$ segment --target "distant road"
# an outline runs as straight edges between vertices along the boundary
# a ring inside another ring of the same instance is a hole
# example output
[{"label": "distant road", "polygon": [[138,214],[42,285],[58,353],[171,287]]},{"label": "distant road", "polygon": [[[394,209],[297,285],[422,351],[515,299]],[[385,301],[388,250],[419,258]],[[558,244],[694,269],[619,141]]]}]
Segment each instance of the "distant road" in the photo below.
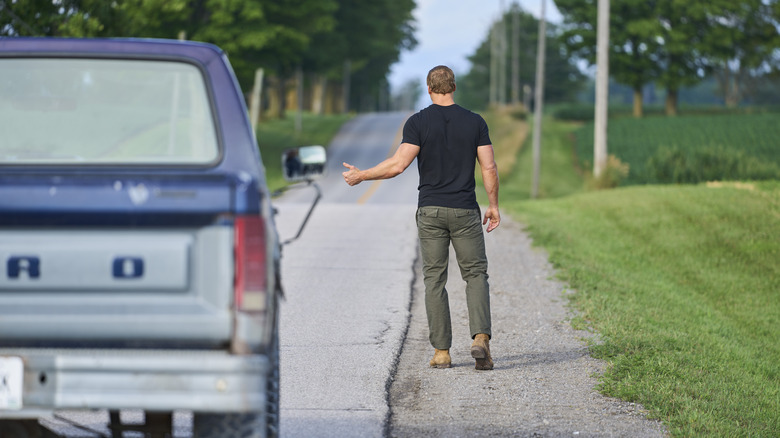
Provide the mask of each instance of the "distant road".
[{"label": "distant road", "polygon": [[[391,180],[385,181],[365,182],[352,188],[346,185],[341,175],[346,168],[341,164],[345,161],[362,169],[369,168],[383,160],[400,145],[402,125],[410,114],[406,113],[374,113],[361,115],[346,123],[334,139],[328,149],[328,162],[325,176],[318,181],[323,193],[322,203],[371,204],[416,204],[418,178],[416,168],[416,161],[412,163],[407,171]],[[277,203],[281,204],[310,202],[313,191],[303,189],[291,192]]]}]

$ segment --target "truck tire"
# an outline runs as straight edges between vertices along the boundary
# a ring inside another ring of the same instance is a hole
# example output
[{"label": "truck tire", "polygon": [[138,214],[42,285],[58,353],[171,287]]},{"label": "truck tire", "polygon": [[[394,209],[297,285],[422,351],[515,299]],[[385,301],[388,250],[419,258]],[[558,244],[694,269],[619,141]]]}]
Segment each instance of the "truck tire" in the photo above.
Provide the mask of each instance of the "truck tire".
[{"label": "truck tire", "polygon": [[266,395],[266,425],[268,438],[278,438],[280,435],[280,363],[279,340],[278,330],[275,330],[273,343],[270,352],[272,367],[272,371],[268,379]]},{"label": "truck tire", "polygon": [[[272,366],[272,370],[269,376],[266,391],[266,412],[239,414],[221,414],[195,413],[193,420],[193,438],[279,438],[280,401],[279,356],[279,341],[277,332],[274,336],[273,344],[269,350]],[[263,424],[266,428],[263,435]]]},{"label": "truck tire", "polygon": [[254,413],[242,414],[201,414],[195,413],[193,421],[193,438],[262,438],[262,433],[263,419],[261,414]]},{"label": "truck tire", "polygon": [[42,429],[37,419],[33,420],[0,420],[0,437],[5,438],[37,438],[42,437]]}]

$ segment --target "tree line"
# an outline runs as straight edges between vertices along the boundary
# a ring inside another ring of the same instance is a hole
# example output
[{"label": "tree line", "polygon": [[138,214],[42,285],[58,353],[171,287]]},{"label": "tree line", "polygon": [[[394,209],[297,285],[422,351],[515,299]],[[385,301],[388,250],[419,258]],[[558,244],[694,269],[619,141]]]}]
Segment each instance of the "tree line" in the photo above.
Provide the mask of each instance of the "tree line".
[{"label": "tree line", "polygon": [[[539,22],[537,18],[525,11],[514,2],[489,29],[485,39],[469,58],[471,69],[458,82],[457,101],[467,107],[482,109],[490,105],[507,103],[514,104],[524,103],[529,109],[532,100],[535,77]],[[568,56],[563,49],[565,42],[559,27],[552,23],[546,23],[547,43],[545,53],[546,62],[545,99],[552,102],[570,102],[576,99],[587,78],[578,67],[575,59]],[[497,100],[491,96],[491,83],[499,87]],[[497,82],[495,78],[503,76],[511,79]],[[503,57],[505,62],[494,62],[496,57]],[[496,76],[491,70],[496,68],[502,69]]]},{"label": "tree line", "polygon": [[398,60],[401,51],[412,49],[416,44],[412,14],[415,4],[413,0],[220,0],[0,0],[0,36],[115,37],[179,38],[213,43],[225,49],[243,90],[251,90],[257,68],[264,68],[267,111],[281,118],[290,100],[290,92],[297,78],[307,81],[306,108],[320,113],[379,109],[390,94],[386,78],[392,64]]},{"label": "tree line", "polygon": [[[642,89],[647,84],[655,83],[666,90],[665,109],[667,115],[677,114],[679,92],[682,87],[695,85],[709,76],[716,77],[725,105],[736,106],[763,80],[777,77],[780,66],[780,0],[610,0],[610,74],[617,82],[630,86],[634,91],[634,115],[640,117],[643,113]],[[564,47],[570,56],[585,60],[591,64],[595,63],[596,39],[596,0],[556,0],[556,4],[563,17],[563,31]]]},{"label": "tree line", "polygon": [[[633,88],[633,114],[638,117],[643,116],[643,88],[651,83],[665,90],[665,111],[669,116],[677,113],[679,91],[684,87],[692,87],[704,80],[715,79],[723,102],[730,107],[736,106],[746,98],[755,97],[766,83],[780,79],[780,0],[610,0],[610,75],[613,81]],[[462,80],[460,102],[476,108],[486,108],[489,104],[491,70],[497,67],[505,70],[501,74],[518,76],[526,97],[533,86],[536,56],[538,20],[514,3],[495,23],[470,59],[472,67]],[[587,78],[582,72],[596,63],[596,38],[597,0],[554,0],[563,17],[562,24],[547,23],[547,34],[545,99],[554,102],[573,101],[582,90]],[[491,63],[492,46],[496,31],[509,46],[500,53],[510,62]],[[514,103],[519,101],[517,87],[504,80],[501,93]]]}]

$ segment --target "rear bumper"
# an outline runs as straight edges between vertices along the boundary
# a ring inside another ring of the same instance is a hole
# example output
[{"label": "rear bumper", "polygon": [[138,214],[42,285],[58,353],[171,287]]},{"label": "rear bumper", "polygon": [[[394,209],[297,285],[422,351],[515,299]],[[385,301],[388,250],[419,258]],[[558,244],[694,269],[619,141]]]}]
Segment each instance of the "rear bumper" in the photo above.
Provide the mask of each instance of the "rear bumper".
[{"label": "rear bumper", "polygon": [[33,411],[44,411],[60,409],[139,409],[153,411],[186,410],[221,413],[261,411],[265,408],[266,398],[267,378],[272,371],[270,359],[259,355],[236,356],[223,352],[163,350],[108,350],[0,349],[0,356],[20,356],[24,363],[23,406],[21,411],[0,411],[0,418],[26,417]]}]

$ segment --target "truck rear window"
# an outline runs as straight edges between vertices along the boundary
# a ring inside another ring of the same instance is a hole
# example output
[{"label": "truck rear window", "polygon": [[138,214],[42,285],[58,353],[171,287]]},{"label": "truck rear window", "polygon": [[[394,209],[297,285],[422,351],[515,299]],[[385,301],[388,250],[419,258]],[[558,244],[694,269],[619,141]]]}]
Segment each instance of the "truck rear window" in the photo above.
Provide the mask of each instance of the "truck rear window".
[{"label": "truck rear window", "polygon": [[181,62],[145,60],[42,58],[0,58],[0,164],[203,164],[215,161],[220,154],[208,92],[202,72],[196,66]]}]

